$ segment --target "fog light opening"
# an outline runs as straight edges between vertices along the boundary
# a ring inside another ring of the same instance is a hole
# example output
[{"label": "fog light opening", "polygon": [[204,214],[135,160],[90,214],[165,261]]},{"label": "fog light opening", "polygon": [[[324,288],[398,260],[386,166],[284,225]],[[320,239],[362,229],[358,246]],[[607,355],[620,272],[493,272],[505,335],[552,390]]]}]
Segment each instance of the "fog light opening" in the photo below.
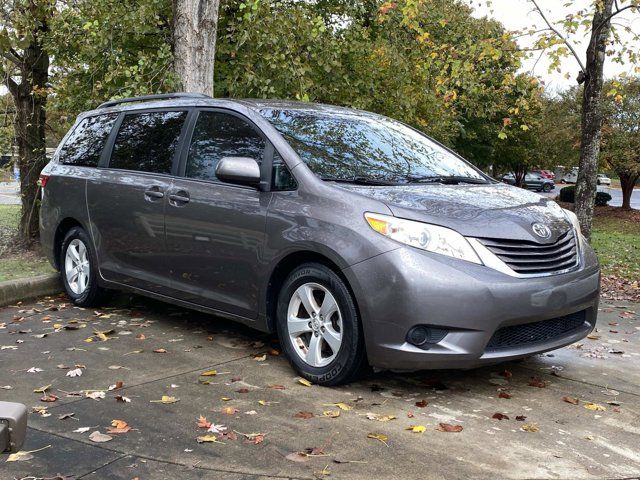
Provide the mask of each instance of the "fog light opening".
[{"label": "fog light opening", "polygon": [[413,327],[408,331],[406,339],[408,343],[423,348],[426,346],[435,344],[441,341],[447,334],[448,330],[436,327],[431,327],[424,325],[418,325]]}]

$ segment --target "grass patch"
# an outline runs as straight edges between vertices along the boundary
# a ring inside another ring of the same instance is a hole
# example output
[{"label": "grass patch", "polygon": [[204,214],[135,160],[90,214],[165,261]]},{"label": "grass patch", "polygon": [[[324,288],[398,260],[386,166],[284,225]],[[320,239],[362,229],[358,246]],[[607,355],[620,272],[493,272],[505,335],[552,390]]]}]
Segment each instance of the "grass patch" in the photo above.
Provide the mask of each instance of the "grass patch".
[{"label": "grass patch", "polygon": [[591,243],[598,256],[602,266],[603,274],[623,278],[631,282],[640,282],[640,211],[636,210],[626,211],[612,207],[602,207],[596,209]]},{"label": "grass patch", "polygon": [[41,254],[39,250],[33,251],[21,251],[15,247],[15,239],[18,229],[20,214],[20,205],[0,205],[0,282],[20,278],[26,278],[53,272],[53,269],[45,258]]}]

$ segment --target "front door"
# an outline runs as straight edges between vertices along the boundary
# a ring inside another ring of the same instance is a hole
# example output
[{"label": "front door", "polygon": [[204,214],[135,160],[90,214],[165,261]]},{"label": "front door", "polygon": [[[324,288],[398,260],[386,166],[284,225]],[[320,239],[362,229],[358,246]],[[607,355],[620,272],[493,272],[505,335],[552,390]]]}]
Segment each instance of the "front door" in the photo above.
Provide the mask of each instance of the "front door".
[{"label": "front door", "polygon": [[272,193],[260,191],[256,188],[223,183],[216,178],[215,169],[220,159],[226,157],[250,157],[261,163],[267,141],[248,120],[238,115],[224,111],[204,110],[199,112],[187,150],[183,177],[174,179],[166,208],[166,234],[167,256],[177,296],[184,300],[250,318],[256,318],[259,301],[258,280],[265,233],[266,213]]},{"label": "front door", "polygon": [[91,233],[96,247],[100,272],[105,279],[164,294],[169,293],[171,282],[165,255],[165,230],[164,217],[167,204],[174,159],[188,111],[149,111],[125,114],[115,138],[110,159],[106,167],[96,169],[93,177],[88,180],[87,195]]}]

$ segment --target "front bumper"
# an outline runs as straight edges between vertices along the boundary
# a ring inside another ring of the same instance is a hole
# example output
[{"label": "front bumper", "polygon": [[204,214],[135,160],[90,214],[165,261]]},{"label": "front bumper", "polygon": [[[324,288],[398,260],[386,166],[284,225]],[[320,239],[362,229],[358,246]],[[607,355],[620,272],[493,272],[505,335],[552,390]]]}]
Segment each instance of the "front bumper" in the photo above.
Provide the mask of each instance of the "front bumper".
[{"label": "front bumper", "polygon": [[[599,269],[597,259],[590,247],[582,248],[580,269],[565,274],[536,278],[514,278],[487,267],[453,259],[407,247],[402,247],[351,266],[343,271],[354,291],[362,319],[369,363],[375,368],[401,370],[470,368],[523,357],[561,347],[585,337],[595,326],[599,296]],[[584,321],[581,326],[544,340],[491,350],[488,345],[495,332],[503,327],[533,323],[569,315],[583,311]],[[415,346],[406,341],[407,332],[411,327],[419,324],[448,329],[449,333],[440,341],[426,349]]]}]

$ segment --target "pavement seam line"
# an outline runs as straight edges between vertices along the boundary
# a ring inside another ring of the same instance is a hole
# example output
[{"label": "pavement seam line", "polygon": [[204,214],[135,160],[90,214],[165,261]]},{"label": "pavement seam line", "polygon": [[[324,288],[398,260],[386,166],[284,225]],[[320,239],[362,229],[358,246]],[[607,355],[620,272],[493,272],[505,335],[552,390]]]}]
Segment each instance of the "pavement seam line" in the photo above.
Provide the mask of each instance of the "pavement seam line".
[{"label": "pavement seam line", "polygon": [[195,466],[168,460],[154,458],[150,456],[132,453],[126,453],[113,448],[109,448],[104,444],[96,444],[79,439],[66,436],[59,433],[47,431],[30,425],[28,428],[39,432],[45,434],[95,448],[121,455],[117,459],[102,466],[97,469],[82,475],[78,479],[83,477],[119,460],[127,457],[138,458],[171,465],[208,471],[234,474],[241,475],[261,476],[286,480],[312,480],[314,477],[299,477],[287,475],[276,475],[261,473],[238,471],[224,469],[220,469],[213,467]]},{"label": "pavement seam line", "polygon": [[[95,473],[108,466],[111,465],[116,462],[127,457],[128,455],[124,453],[110,461],[107,462],[100,466],[80,475],[75,479],[78,480]],[[118,452],[113,452],[116,453]]]},{"label": "pavement seam line", "polygon": [[[224,365],[248,358],[252,357],[252,354],[248,354],[243,356],[221,362],[220,363],[210,364],[191,370],[181,372],[140,383],[128,385],[116,390],[111,391],[114,392],[121,392],[131,388],[135,388],[179,376],[193,373],[202,370],[210,369],[213,367]],[[51,406],[46,410],[50,411],[71,405],[89,399],[85,396],[65,403]]]},{"label": "pavement seam line", "polygon": [[[593,383],[581,380],[574,379],[566,376],[554,375],[550,372],[542,371],[542,373],[548,376],[581,384],[606,389],[613,389],[606,386]],[[623,390],[615,387],[615,391],[636,397],[640,397],[640,394]],[[522,365],[521,367],[526,370],[540,374],[541,372],[531,367],[526,366]]]}]

